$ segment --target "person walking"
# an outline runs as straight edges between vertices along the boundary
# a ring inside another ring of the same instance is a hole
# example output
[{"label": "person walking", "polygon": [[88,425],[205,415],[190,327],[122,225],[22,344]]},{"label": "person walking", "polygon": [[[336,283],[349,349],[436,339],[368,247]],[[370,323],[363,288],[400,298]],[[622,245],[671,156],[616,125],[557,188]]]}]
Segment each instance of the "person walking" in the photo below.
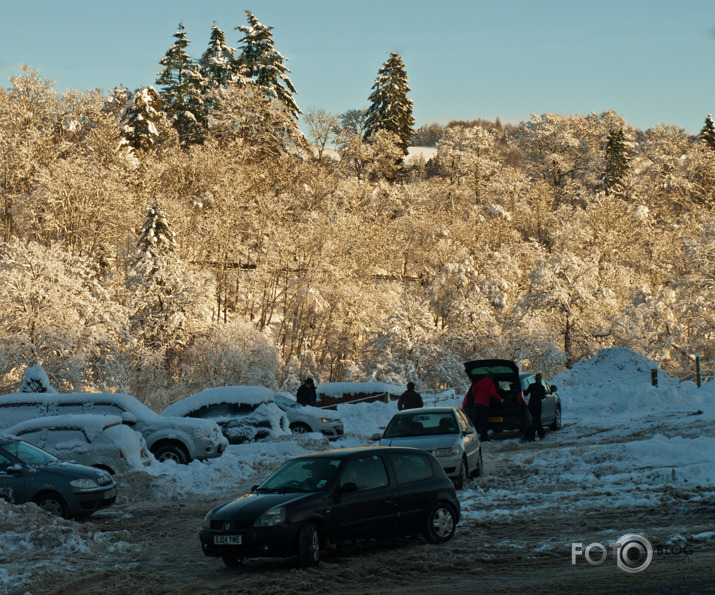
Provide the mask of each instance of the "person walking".
[{"label": "person walking", "polygon": [[546,397],[546,389],[542,382],[542,377],[541,373],[536,373],[533,384],[530,384],[524,392],[524,396],[529,396],[528,406],[532,419],[531,423],[528,428],[526,437],[528,441],[534,441],[537,432],[540,439],[544,440],[545,432],[541,421],[542,409],[542,402]]},{"label": "person walking", "polygon": [[300,387],[297,392],[296,399],[298,403],[305,406],[308,405],[314,405],[317,399],[316,389],[312,378],[308,377]]},{"label": "person walking", "polygon": [[480,434],[480,441],[489,441],[488,432],[488,413],[491,400],[497,400],[502,403],[505,402],[498,394],[493,380],[494,376],[493,372],[488,371],[485,377],[473,383],[464,398],[462,407],[472,420]]},{"label": "person walking", "polygon": [[415,391],[415,386],[413,382],[408,382],[406,391],[402,393],[398,400],[397,406],[399,410],[419,408],[423,407],[423,401],[420,394]]}]

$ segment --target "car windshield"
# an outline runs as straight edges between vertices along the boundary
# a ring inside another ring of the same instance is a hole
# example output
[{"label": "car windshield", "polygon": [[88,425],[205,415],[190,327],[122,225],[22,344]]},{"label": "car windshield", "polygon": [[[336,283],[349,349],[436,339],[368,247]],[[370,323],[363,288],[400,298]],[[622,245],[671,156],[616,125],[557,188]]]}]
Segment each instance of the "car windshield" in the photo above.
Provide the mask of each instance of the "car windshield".
[{"label": "car windshield", "polygon": [[458,433],[458,425],[453,413],[451,411],[441,412],[425,412],[401,414],[396,416],[391,420],[386,429],[384,434],[384,438],[392,438],[435,435],[446,434],[454,434]]},{"label": "car windshield", "polygon": [[16,441],[3,444],[2,448],[9,453],[13,455],[26,464],[41,465],[52,462],[57,461],[57,457],[33,445],[23,441]]},{"label": "car windshield", "polygon": [[279,395],[275,395],[274,399],[276,403],[281,406],[290,408],[297,407],[297,402],[281,396]]},{"label": "car windshield", "polygon": [[256,488],[257,492],[285,493],[290,492],[308,492],[321,490],[329,486],[336,475],[341,459],[324,457],[307,457],[290,460]]}]

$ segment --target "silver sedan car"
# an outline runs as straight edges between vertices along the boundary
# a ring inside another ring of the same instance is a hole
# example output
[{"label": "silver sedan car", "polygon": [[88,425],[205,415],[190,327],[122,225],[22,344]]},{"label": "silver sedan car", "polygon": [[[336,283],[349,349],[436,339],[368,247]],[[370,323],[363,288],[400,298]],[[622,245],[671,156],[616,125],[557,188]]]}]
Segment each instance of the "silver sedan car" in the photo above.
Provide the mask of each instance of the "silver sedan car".
[{"label": "silver sedan car", "polygon": [[382,435],[375,436],[381,446],[415,447],[429,452],[435,456],[458,490],[464,487],[470,477],[478,477],[482,471],[482,453],[478,434],[468,417],[458,407],[432,407],[404,410],[395,414],[386,427]]}]

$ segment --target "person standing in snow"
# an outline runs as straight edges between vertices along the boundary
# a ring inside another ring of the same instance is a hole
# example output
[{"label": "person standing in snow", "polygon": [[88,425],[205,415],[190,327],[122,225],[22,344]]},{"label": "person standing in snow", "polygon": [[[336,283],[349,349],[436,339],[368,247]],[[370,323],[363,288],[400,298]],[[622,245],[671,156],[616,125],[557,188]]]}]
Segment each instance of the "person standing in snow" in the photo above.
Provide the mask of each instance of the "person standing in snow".
[{"label": "person standing in snow", "polygon": [[542,410],[542,402],[546,397],[546,389],[542,383],[542,375],[537,372],[533,383],[529,385],[524,392],[524,396],[529,396],[528,406],[532,419],[531,423],[528,428],[526,437],[528,441],[534,441],[537,432],[540,439],[544,439],[545,433],[541,420]]},{"label": "person standing in snow", "polygon": [[415,386],[413,382],[407,382],[407,389],[399,398],[397,404],[398,410],[419,408],[423,407],[423,401],[420,394],[415,391]]},{"label": "person standing in snow", "polygon": [[296,397],[299,404],[304,405],[314,405],[317,399],[316,389],[312,378],[308,377],[298,389]]},{"label": "person standing in snow", "polygon": [[492,371],[488,371],[486,376],[474,382],[466,394],[462,404],[462,408],[468,415],[480,433],[480,441],[489,441],[488,432],[488,417],[489,407],[491,400],[497,400],[503,403],[503,399],[498,394],[493,379],[494,375]]}]

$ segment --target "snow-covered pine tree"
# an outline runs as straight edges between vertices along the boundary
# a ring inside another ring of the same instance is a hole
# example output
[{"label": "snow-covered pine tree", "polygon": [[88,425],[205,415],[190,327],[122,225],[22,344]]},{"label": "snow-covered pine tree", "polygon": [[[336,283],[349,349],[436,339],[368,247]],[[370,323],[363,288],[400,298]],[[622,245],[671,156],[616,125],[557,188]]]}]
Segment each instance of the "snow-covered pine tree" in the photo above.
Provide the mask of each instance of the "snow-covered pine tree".
[{"label": "snow-covered pine tree", "polygon": [[238,69],[238,64],[235,57],[236,49],[228,46],[225,40],[225,32],[219,28],[215,22],[213,22],[209,45],[203,54],[199,62],[201,74],[207,87],[227,87],[231,84],[238,81],[239,76]]},{"label": "snow-covered pine tree", "polygon": [[183,24],[179,24],[177,31],[174,35],[176,40],[159,63],[166,68],[158,74],[156,84],[161,86],[164,110],[172,122],[183,143],[191,143],[201,141],[205,127],[205,109],[203,104],[202,93],[205,83],[202,73],[202,69],[195,63],[187,53],[186,49],[189,44]]},{"label": "snow-covered pine tree", "polygon": [[379,70],[378,75],[373,86],[373,91],[369,97],[370,105],[367,110],[367,117],[364,136],[366,140],[373,136],[380,130],[386,130],[395,134],[399,137],[400,141],[399,145],[405,155],[407,155],[410,140],[414,133],[413,101],[407,95],[410,90],[405,66],[400,56],[393,52]]},{"label": "snow-covered pine tree", "polygon": [[602,184],[606,194],[624,194],[626,187],[626,180],[630,167],[630,157],[623,128],[619,127],[610,130],[605,146],[604,155],[604,174],[602,180]]},{"label": "snow-covered pine tree", "polygon": [[161,118],[162,102],[161,96],[153,87],[149,86],[136,90],[120,117],[120,127],[124,144],[136,151],[146,151],[152,149],[155,145],[159,136],[157,124]]},{"label": "snow-covered pine tree", "polygon": [[235,27],[245,35],[239,42],[244,46],[238,59],[239,67],[239,72],[252,79],[256,85],[264,91],[267,97],[278,100],[296,122],[301,111],[292,96],[298,93],[287,74],[291,71],[284,65],[285,58],[275,49],[272,32],[273,26],[267,27],[260,23],[250,11],[246,11],[249,25],[242,25]]},{"label": "snow-covered pine tree", "polygon": [[699,140],[707,145],[711,149],[715,149],[715,123],[713,122],[712,115],[708,114],[705,120],[705,123],[698,136]]}]

